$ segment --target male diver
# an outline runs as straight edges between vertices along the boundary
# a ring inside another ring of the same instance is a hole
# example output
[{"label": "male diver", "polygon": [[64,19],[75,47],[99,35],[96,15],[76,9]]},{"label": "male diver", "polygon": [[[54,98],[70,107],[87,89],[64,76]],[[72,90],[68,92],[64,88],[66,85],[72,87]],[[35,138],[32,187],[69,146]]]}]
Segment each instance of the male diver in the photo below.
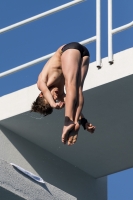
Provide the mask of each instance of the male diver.
[{"label": "male diver", "polygon": [[[47,62],[39,75],[37,83],[38,88],[41,92],[35,101],[33,102],[31,111],[38,112],[46,116],[47,115],[52,113],[54,107],[56,109],[62,109],[65,105],[65,118],[64,125],[62,133],[62,141],[64,144],[73,145],[77,140],[78,135],[78,131],[80,127],[80,124],[88,131],[92,133],[95,131],[95,127],[86,120],[81,112],[83,106],[84,100],[82,91],[85,78],[88,70],[90,54],[86,47],[76,42],[71,42],[71,43],[61,46],[55,53]],[[64,87],[65,85],[66,95],[64,92]]]}]

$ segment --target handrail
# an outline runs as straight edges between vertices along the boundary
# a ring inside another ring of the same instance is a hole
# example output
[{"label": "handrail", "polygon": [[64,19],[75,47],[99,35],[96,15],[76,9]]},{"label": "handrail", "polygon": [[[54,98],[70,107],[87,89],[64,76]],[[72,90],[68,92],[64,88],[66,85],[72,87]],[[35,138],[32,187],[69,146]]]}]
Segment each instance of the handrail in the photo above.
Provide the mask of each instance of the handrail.
[{"label": "handrail", "polygon": [[112,30],[112,34],[115,34],[122,31],[132,27],[133,25],[133,21],[125,25],[119,27]]},{"label": "handrail", "polygon": [[[14,68],[1,73],[0,74],[0,78],[4,77],[10,74],[12,74],[23,69],[27,68],[36,64],[44,61],[48,59],[53,56],[55,52],[49,54],[34,60],[21,65]],[[95,36],[93,37],[92,37],[88,39],[81,41],[80,43],[84,45],[92,42],[96,40],[96,36]]]},{"label": "handrail", "polygon": [[[83,45],[96,41],[96,56],[97,66],[99,70],[101,67],[101,0],[96,0],[96,36],[94,36],[88,39],[81,41],[80,43]],[[8,30],[19,26],[32,21],[40,18],[45,15],[45,16],[52,13],[62,9],[67,5],[68,7],[79,2],[83,1],[85,0],[74,0],[74,1],[63,5],[55,8],[53,9],[36,16],[31,18],[27,19],[29,21],[23,20],[23,21],[16,24],[7,27],[3,29],[0,29],[4,32]],[[49,54],[34,60],[16,67],[14,68],[1,73],[0,74],[0,78],[4,77],[8,75],[16,72],[39,63],[48,59],[52,56],[53,56],[54,52],[50,54]]]},{"label": "handrail", "polygon": [[62,5],[47,11],[42,13],[29,18],[14,24],[1,29],[0,28],[0,33],[3,33],[10,30],[18,27],[31,22],[36,20],[47,16],[51,14],[64,9],[76,4],[81,2],[85,0],[73,0],[73,1]]}]

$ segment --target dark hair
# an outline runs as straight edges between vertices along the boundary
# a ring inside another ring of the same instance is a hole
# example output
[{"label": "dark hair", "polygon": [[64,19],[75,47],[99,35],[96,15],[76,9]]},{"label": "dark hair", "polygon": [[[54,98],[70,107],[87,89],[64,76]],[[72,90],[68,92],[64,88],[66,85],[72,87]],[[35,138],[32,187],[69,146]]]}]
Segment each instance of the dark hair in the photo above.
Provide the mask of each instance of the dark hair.
[{"label": "dark hair", "polygon": [[43,114],[45,116],[52,113],[53,111],[53,109],[48,102],[47,104],[44,97],[42,97],[38,96],[36,100],[37,101],[34,101],[31,108],[31,112],[37,112]]}]

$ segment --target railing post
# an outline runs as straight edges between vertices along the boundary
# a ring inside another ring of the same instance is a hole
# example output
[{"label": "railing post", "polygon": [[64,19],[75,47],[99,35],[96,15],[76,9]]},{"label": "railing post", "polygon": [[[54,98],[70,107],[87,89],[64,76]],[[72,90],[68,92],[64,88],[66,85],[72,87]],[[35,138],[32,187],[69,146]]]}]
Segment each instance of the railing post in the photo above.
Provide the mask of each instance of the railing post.
[{"label": "railing post", "polygon": [[100,69],[101,67],[101,2],[100,0],[96,0],[96,58],[97,68]]},{"label": "railing post", "polygon": [[111,64],[109,65],[113,64],[113,48],[112,45],[113,47],[112,40],[112,0],[108,0],[108,62]]}]

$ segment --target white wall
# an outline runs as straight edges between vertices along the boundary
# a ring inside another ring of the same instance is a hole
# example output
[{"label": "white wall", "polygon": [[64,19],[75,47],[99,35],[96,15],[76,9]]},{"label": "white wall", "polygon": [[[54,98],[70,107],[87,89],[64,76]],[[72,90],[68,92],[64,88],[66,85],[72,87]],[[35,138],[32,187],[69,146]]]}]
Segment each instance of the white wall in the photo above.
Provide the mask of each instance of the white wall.
[{"label": "white wall", "polygon": [[75,197],[79,200],[100,200],[98,199],[107,200],[107,183],[106,178],[95,179],[89,176],[89,175],[70,164],[57,157],[34,144],[19,136],[5,128],[1,126],[0,137],[1,138],[0,143],[0,158],[10,163],[14,163],[22,167],[31,172],[40,176],[47,182]]}]

